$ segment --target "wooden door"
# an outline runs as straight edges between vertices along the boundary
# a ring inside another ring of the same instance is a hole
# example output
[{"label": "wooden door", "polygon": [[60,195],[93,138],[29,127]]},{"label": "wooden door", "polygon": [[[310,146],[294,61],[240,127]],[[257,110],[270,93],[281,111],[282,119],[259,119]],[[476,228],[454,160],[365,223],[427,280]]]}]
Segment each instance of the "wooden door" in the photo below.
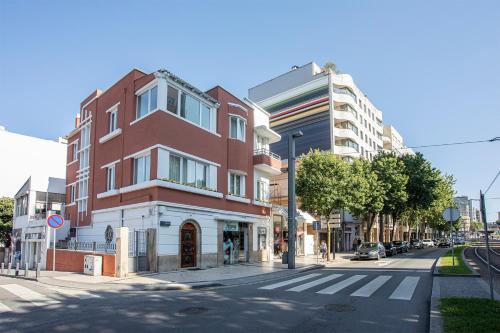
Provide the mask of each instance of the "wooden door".
[{"label": "wooden door", "polygon": [[196,233],[196,229],[194,225],[190,223],[183,224],[181,231],[181,268],[196,267],[196,258],[197,248],[196,239],[197,237]]}]

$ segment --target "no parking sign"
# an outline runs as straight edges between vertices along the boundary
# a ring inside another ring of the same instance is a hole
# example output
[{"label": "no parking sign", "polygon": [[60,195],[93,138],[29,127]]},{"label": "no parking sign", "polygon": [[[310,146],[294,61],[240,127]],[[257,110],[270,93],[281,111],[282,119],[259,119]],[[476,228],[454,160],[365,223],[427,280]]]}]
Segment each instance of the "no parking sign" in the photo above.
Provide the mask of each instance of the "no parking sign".
[{"label": "no parking sign", "polygon": [[47,217],[46,221],[48,226],[53,229],[53,271],[55,271],[55,266],[56,240],[56,229],[63,227],[64,223],[64,219],[61,215],[57,214],[51,214],[51,215]]}]

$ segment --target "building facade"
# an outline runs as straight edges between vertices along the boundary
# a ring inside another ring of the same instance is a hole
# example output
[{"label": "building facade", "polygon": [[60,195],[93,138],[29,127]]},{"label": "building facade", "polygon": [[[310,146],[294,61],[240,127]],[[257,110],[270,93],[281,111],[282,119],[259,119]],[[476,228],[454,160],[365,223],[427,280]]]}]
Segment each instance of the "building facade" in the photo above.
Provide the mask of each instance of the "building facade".
[{"label": "building facade", "polygon": [[412,156],[415,152],[410,148],[406,147],[404,143],[403,138],[399,132],[391,125],[384,125],[383,130],[383,147],[385,151],[393,152],[397,155],[411,154]]},{"label": "building facade", "polygon": [[[147,73],[134,69],[104,92],[96,90],[81,103],[76,127],[68,136],[67,168],[66,215],[72,226],[71,236],[78,241],[105,241],[105,231],[127,226],[132,233],[131,252],[139,248],[138,243],[148,242],[147,251],[153,251],[154,263],[145,269],[163,271],[193,267],[207,267],[240,262],[266,260],[269,256],[270,229],[269,178],[280,173],[280,158],[269,151],[269,145],[280,140],[280,135],[269,128],[269,114],[249,101],[242,101],[220,86],[204,92],[165,70]],[[147,232],[143,239],[137,236]]]},{"label": "building facade", "polygon": [[[290,71],[249,89],[249,98],[256,102],[271,114],[270,127],[283,137],[299,130],[305,135],[296,141],[296,155],[306,154],[311,149],[329,150],[350,162],[355,158],[365,158],[371,161],[375,155],[384,149],[382,114],[356,85],[350,75],[336,73],[324,69],[313,62],[300,67],[294,66]],[[336,230],[337,236],[337,250],[351,250],[354,242],[359,238],[363,238],[366,231],[361,229],[361,224],[345,211],[343,218],[342,229]],[[271,192],[279,204],[285,204],[287,195],[286,174],[272,180]],[[271,150],[285,159],[288,155],[286,139],[271,145]],[[372,238],[378,241],[378,226],[373,226],[372,231]],[[320,235],[321,239],[326,239],[326,230],[321,230]]]},{"label": "building facade", "polygon": [[[14,196],[14,214],[12,235],[13,249],[18,261],[23,269],[26,263],[30,269],[36,267],[37,262],[43,270],[46,266],[47,257],[46,259],[47,250],[53,242],[54,230],[47,227],[46,218],[52,214],[64,214],[64,207],[66,190],[64,178],[56,178],[44,176],[38,176],[32,175],[26,181]],[[69,229],[69,224],[65,224],[62,228],[56,230],[56,240],[63,240],[67,237]],[[15,262],[16,258],[10,261]]]}]

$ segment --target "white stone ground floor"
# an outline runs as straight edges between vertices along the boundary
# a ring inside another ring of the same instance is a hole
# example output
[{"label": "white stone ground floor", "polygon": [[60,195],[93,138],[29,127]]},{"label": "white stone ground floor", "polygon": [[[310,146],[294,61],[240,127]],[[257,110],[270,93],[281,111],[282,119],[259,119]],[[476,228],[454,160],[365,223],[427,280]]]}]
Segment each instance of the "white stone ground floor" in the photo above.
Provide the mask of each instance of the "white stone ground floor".
[{"label": "white stone ground floor", "polygon": [[[163,202],[149,202],[96,211],[92,212],[92,222],[90,226],[77,228],[76,239],[80,242],[93,242],[102,243],[106,242],[105,233],[106,229],[113,229],[113,243],[116,239],[118,228],[126,226],[129,230],[129,250],[130,256],[140,255],[147,256],[150,263],[147,270],[169,271],[184,268],[206,268],[242,262],[257,262],[270,260],[272,245],[270,224],[268,216],[255,215]],[[141,239],[136,237],[137,233],[147,232],[148,236]],[[129,271],[134,271],[132,261],[129,265]]]}]

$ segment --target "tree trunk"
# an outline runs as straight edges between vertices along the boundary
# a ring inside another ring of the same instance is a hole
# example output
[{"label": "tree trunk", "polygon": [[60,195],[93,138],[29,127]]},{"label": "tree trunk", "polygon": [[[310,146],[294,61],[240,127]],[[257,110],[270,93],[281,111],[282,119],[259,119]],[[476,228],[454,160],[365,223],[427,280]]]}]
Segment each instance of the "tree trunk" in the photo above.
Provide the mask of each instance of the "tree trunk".
[{"label": "tree trunk", "polygon": [[371,230],[374,222],[377,215],[375,214],[369,213],[371,214],[368,214],[367,230],[368,242],[371,242]]},{"label": "tree trunk", "polygon": [[379,240],[380,242],[384,242],[384,235],[385,231],[384,228],[386,216],[385,214],[381,214],[380,216],[379,214]]},{"label": "tree trunk", "polygon": [[393,216],[395,215],[391,215],[392,223],[391,239],[391,243],[394,239],[394,235],[396,227],[397,219]]}]

